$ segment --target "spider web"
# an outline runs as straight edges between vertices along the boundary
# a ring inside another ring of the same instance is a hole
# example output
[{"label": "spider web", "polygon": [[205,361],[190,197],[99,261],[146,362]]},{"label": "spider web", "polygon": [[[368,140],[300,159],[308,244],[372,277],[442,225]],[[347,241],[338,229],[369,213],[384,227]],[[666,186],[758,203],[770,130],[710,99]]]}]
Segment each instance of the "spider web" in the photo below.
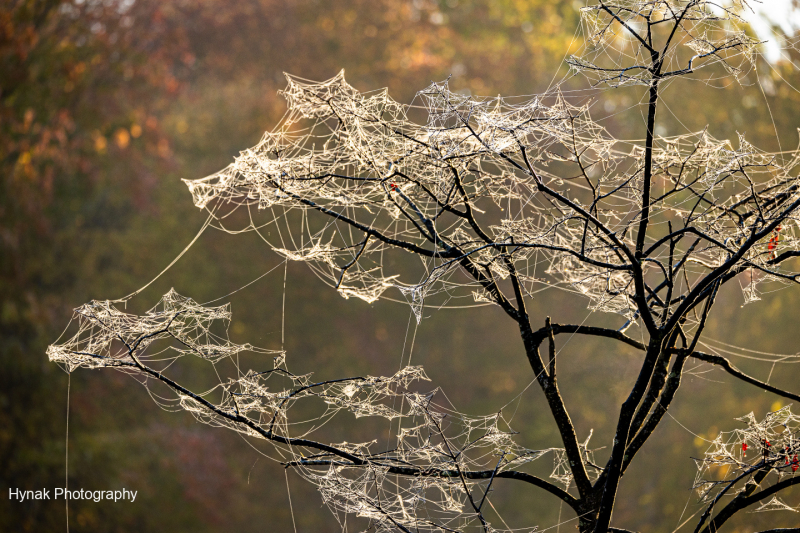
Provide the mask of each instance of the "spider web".
[{"label": "spider web", "polygon": [[[215,228],[228,232],[255,231],[285,260],[303,262],[345,298],[355,297],[370,303],[400,294],[420,323],[426,306],[502,304],[496,287],[507,288],[513,272],[523,298],[550,287],[582,296],[592,311],[618,314],[628,326],[639,318],[632,278],[618,245],[633,247],[641,215],[645,154],[640,142],[615,139],[592,116],[590,104],[555,90],[526,98],[475,98],[450,89],[448,81],[433,83],[418,93],[413,105],[400,105],[384,90],[362,93],[347,83],[343,72],[321,83],[287,75],[287,114],[280,124],[221,171],[201,179],[184,180],[197,207],[209,210]],[[112,368],[134,375],[163,406],[185,410],[203,422],[272,442],[277,458],[316,486],[333,513],[367,518],[376,530],[438,531],[484,528],[473,505],[491,496],[490,484],[498,476],[550,454],[554,460],[551,479],[569,489],[573,479],[563,448],[530,449],[521,445],[502,413],[475,418],[437,404],[437,390],[419,389],[428,379],[420,366],[405,366],[392,376],[368,376],[322,381],[290,372],[284,352],[230,342],[226,334],[231,315],[229,306],[207,307],[170,290],[155,307],[140,316],[119,310],[116,301],[93,301],[75,310],[78,332],[66,342],[48,347],[48,357],[72,371],[78,368]],[[697,245],[686,239],[672,244],[683,259],[674,269],[685,290],[736,254],[736,244],[748,239],[756,212],[763,226],[779,218],[782,224],[735,260],[745,303],[757,301],[764,292],[790,284],[797,276],[774,265],[777,256],[800,251],[798,218],[769,207],[769,201],[792,202],[798,198],[798,152],[768,153],[753,146],[741,134],[736,141],[718,140],[705,130],[673,136],[656,136],[652,155],[654,180],[667,184],[651,205],[650,261],[641,266],[650,275],[669,261],[669,242],[659,239],[673,227],[700,227],[709,238]],[[703,501],[713,500],[737,475],[763,467],[779,478],[794,473],[799,421],[786,407],[757,422],[752,414],[742,419],[748,428],[720,435],[699,463],[695,487]],[[720,68],[738,80],[747,73],[758,43],[739,30],[744,0],[721,10],[701,0],[687,13],[681,50],[664,59],[665,73]],[[597,5],[581,11],[587,46],[567,63],[598,86],[649,85],[652,81],[638,65],[647,59],[647,48],[619,28]],[[332,444],[334,451],[306,446],[335,415],[395,421],[394,448],[381,449],[376,441]],[[174,388],[170,398],[154,391],[174,362],[187,356],[217,368],[229,363],[236,371],[202,394]],[[626,0],[610,4],[632,28],[646,10],[656,10],[669,23],[680,2]],[[228,229],[226,219],[236,209],[247,209],[252,224],[244,229]],[[239,357],[267,358],[256,370],[241,368]],[[588,435],[579,452],[593,465]],[[788,508],[775,498],[757,511]],[[399,248],[412,253],[398,261],[390,259]],[[661,306],[666,316],[679,302],[667,301]],[[599,221],[611,234],[603,234],[591,221]],[[750,456],[742,454],[741,444],[749,443]],[[699,324],[689,316],[687,331]]]},{"label": "spider web", "polygon": [[[552,478],[568,487],[572,481],[565,454],[560,448],[530,449],[516,443],[516,435],[500,413],[476,417],[452,411],[435,402],[438,389],[419,391],[413,385],[429,381],[421,366],[406,366],[391,376],[364,376],[315,382],[311,374],[295,375],[287,368],[285,352],[232,343],[226,336],[212,330],[226,331],[231,317],[229,306],[205,307],[171,290],[150,310],[141,315],[122,312],[110,301],[93,301],[75,310],[76,333],[65,342],[48,347],[47,357],[73,371],[78,368],[112,368],[135,376],[164,407],[182,409],[207,425],[227,428],[274,444],[277,459],[317,487],[326,505],[335,513],[351,514],[368,519],[377,530],[393,530],[401,526],[422,531],[440,531],[444,527],[463,530],[482,526],[468,500],[485,499],[492,480],[551,453],[555,459]],[[399,422],[393,449],[379,451],[377,442],[343,442],[319,446],[311,440],[329,420],[347,413],[357,419],[373,417]],[[180,358],[191,357],[211,366],[219,376],[223,362],[232,364],[237,373],[198,395],[164,377],[164,372]],[[268,370],[242,370],[237,363],[246,352],[271,361]],[[152,386],[158,382],[169,384],[172,396],[168,397]],[[590,459],[587,439],[580,449]]]},{"label": "spider web", "polygon": [[[753,412],[736,420],[745,423],[746,427],[719,434],[710,445],[703,457],[695,459],[698,470],[693,488],[697,491],[700,501],[709,503],[714,502],[726,494],[733,496],[744,490],[745,486],[736,484],[743,479],[750,479],[758,473],[763,473],[778,480],[794,476],[800,464],[800,417],[791,412],[791,406],[786,406],[778,410],[767,414],[763,420],[757,420]],[[787,507],[774,498],[759,507],[757,511],[785,510]]]}]

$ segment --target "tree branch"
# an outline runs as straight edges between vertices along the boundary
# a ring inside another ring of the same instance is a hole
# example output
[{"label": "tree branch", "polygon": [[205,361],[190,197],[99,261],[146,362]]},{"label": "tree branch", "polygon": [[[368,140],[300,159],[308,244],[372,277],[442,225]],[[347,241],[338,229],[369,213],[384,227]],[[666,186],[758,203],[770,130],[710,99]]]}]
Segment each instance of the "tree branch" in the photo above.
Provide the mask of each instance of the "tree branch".
[{"label": "tree branch", "polygon": [[737,512],[793,485],[800,484],[800,476],[796,476],[786,479],[758,492],[753,493],[768,472],[767,470],[762,470],[756,476],[755,482],[748,482],[744,490],[738,494],[733,500],[716,515],[702,531],[701,533],[716,533],[722,525]]},{"label": "tree branch", "polygon": [[694,358],[702,361],[722,367],[727,372],[731,375],[743,381],[756,386],[764,390],[794,401],[800,401],[800,395],[778,388],[754,378],[742,372],[733,365],[729,360],[724,357],[696,351],[692,351],[690,355]]}]

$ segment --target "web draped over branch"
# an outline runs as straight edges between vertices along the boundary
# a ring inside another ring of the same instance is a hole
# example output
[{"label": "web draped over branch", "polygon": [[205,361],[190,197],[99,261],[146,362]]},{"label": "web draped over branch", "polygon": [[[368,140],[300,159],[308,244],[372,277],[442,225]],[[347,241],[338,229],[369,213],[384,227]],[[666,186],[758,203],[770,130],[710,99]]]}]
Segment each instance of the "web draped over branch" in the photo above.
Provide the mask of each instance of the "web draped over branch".
[{"label": "web draped over branch", "polygon": [[[78,368],[102,368],[110,366],[135,364],[137,354],[141,354],[138,360],[173,361],[183,356],[190,355],[215,363],[243,352],[252,352],[262,354],[279,354],[279,352],[257,348],[249,344],[237,344],[230,342],[225,334],[231,315],[229,305],[214,307],[204,307],[170,289],[154,307],[141,316],[129,314],[117,309],[112,301],[92,301],[76,309],[73,318],[78,324],[78,331],[66,344],[49,346],[47,353],[49,360],[65,365],[70,372]],[[175,342],[155,352],[145,353],[152,343],[170,338]],[[218,321],[223,324],[220,333],[211,332],[212,324]]]},{"label": "web draped over branch", "polygon": [[[800,151],[770,153],[753,146],[741,133],[736,140],[717,139],[707,129],[674,136],[656,136],[655,120],[660,84],[681,75],[744,75],[758,44],[740,29],[745,2],[622,0],[596,3],[581,10],[588,45],[567,63],[599,86],[643,85],[648,96],[645,139],[618,140],[593,118],[591,103],[556,90],[526,98],[476,98],[451,89],[447,81],[429,84],[409,106],[394,101],[385,90],[362,93],[346,82],[343,71],[322,83],[287,75],[288,114],[255,146],[241,152],[228,167],[202,179],[184,180],[197,207],[208,210],[216,228],[240,219],[274,250],[287,260],[303,262],[340,294],[369,302],[401,296],[420,322],[426,307],[496,304],[519,325],[526,355],[556,422],[565,448],[534,449],[524,446],[501,414],[471,417],[437,404],[437,390],[419,389],[428,379],[421,367],[409,366],[388,377],[362,376],[324,380],[290,372],[284,354],[228,340],[229,306],[205,307],[170,290],[154,308],[140,316],[123,312],[111,301],[93,301],[75,310],[76,334],[66,342],[48,347],[48,357],[68,368],[113,368],[135,376],[159,403],[190,412],[199,420],[270,444],[274,457],[315,485],[334,514],[362,516],[376,531],[498,531],[487,511],[495,479],[515,479],[545,490],[575,510],[581,531],[608,531],[620,477],[661,421],[677,391],[687,357],[719,365],[736,378],[787,398],[798,396],[744,374],[722,356],[695,351],[721,285],[738,281],[744,303],[757,302],[764,292],[800,281],[794,258],[800,256]],[[796,479],[800,420],[785,407],[760,422],[745,416],[747,428],[721,435],[698,463],[697,490],[707,509],[696,530],[733,495],[704,531],[713,531],[741,506],[759,503],[758,512],[789,507],[759,485],[769,475],[779,485]],[[645,352],[639,378],[621,409],[611,454],[605,467],[596,466],[588,437],[581,444],[556,383],[556,334],[599,336]],[[591,310],[619,315],[620,328],[550,322],[535,332],[525,302],[541,289],[553,287],[579,295]],[[380,421],[392,428],[387,442],[330,442],[323,427],[335,416]],[[195,392],[172,379],[174,364],[187,357],[209,368],[215,382],[205,392]],[[550,453],[554,462],[549,481],[528,473],[529,463]],[[625,334],[631,325],[641,326],[641,341]],[[539,349],[547,341],[551,352],[546,365]]]},{"label": "web draped over branch", "polygon": [[[652,181],[657,185],[649,209],[650,228],[642,261],[632,258],[642,212],[642,182],[645,172],[645,151],[640,145],[616,140],[592,119],[588,105],[574,105],[557,92],[522,101],[500,98],[472,98],[450,90],[447,82],[435,83],[418,93],[419,106],[402,106],[390,98],[385,90],[362,94],[347,83],[342,73],[322,83],[307,82],[290,76],[284,93],[290,106],[286,119],[256,146],[241,153],[230,166],[206,178],[185,181],[198,208],[214,204],[255,207],[272,212],[272,219],[294,232],[292,246],[276,241],[272,248],[292,261],[305,261],[344,296],[374,302],[390,289],[400,290],[420,320],[424,303],[470,300],[503,304],[502,286],[513,272],[523,296],[546,284],[587,296],[590,308],[634,318],[643,310],[634,301],[633,272],[638,268],[662,280],[649,286],[648,304],[655,314],[668,313],[679,301],[664,302],[666,287],[684,279],[691,286],[702,276],[733,258],[732,272],[751,272],[743,293],[751,300],[758,283],[795,281],[795,273],[780,271],[780,262],[798,252],[796,205],[799,199],[796,152],[781,157],[758,150],[741,135],[736,143],[716,139],[706,131],[656,139],[652,154]],[[416,256],[418,267],[396,271],[385,261],[389,251],[404,251]],[[295,212],[303,218],[296,227],[288,222]],[[410,117],[422,114],[425,120],[416,122]]]},{"label": "web draped over branch", "polygon": [[[566,61],[574,71],[583,73],[596,84],[606,84],[612,87],[628,85],[649,85],[656,80],[664,80],[720,66],[737,80],[753,66],[758,44],[762,43],[748,36],[744,29],[747,24],[741,13],[752,9],[748,0],[736,0],[725,2],[698,0],[683,1],[667,0],[600,1],[581,9],[581,18],[587,46],[580,54],[572,56]],[[664,48],[659,47],[653,34],[661,28],[677,28]],[[658,62],[658,69],[652,69],[654,60]]]},{"label": "web draped over branch", "polygon": [[[731,499],[742,498],[751,494],[758,487],[762,489],[779,482],[793,479],[800,465],[800,417],[791,412],[791,406],[787,406],[768,414],[759,422],[752,413],[736,420],[745,423],[747,427],[719,434],[706,451],[703,457],[695,459],[698,469],[694,486],[701,501],[710,504],[706,513],[709,516],[714,507],[723,508]],[[752,512],[760,512],[786,510],[797,511],[783,502],[776,495],[756,507]]]},{"label": "web draped over branch", "polygon": [[[571,479],[562,449],[529,449],[516,443],[516,435],[499,413],[474,418],[445,408],[435,403],[436,389],[420,392],[413,385],[429,380],[420,366],[409,366],[388,377],[366,376],[317,381],[310,374],[296,375],[288,370],[284,353],[231,343],[224,333],[231,318],[229,306],[205,307],[170,290],[154,308],[140,316],[119,311],[110,301],[93,301],[75,310],[76,334],[66,342],[48,347],[48,357],[72,371],[78,368],[113,368],[135,376],[164,405],[190,412],[198,420],[211,426],[227,428],[273,444],[276,458],[314,484],[332,511],[367,518],[377,530],[441,531],[445,527],[458,531],[488,524],[478,503],[489,498],[488,487],[495,478],[526,476],[515,470],[549,453],[554,456],[553,480],[568,487]],[[381,447],[377,441],[328,443],[315,439],[327,421],[348,413],[357,419],[375,417],[389,421],[394,433],[389,449]],[[223,376],[225,364],[235,368],[235,374],[221,378],[217,386],[197,394],[170,379],[174,362],[181,357],[193,357],[214,367],[217,374]],[[247,353],[267,359],[265,368],[243,370],[238,361]],[[294,415],[310,411],[316,411],[312,416]],[[162,394],[165,385],[171,394]]]}]

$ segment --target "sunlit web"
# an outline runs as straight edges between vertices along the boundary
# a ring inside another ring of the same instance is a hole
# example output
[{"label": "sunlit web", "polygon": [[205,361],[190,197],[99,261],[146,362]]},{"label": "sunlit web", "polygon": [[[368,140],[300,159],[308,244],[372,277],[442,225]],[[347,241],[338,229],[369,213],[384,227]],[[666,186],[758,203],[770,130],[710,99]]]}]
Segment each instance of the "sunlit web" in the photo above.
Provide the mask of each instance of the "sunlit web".
[{"label": "sunlit web", "polygon": [[[322,83],[287,75],[288,112],[280,124],[223,170],[203,179],[185,180],[196,206],[209,210],[214,227],[228,232],[256,231],[281,257],[304,262],[344,297],[373,302],[381,298],[403,298],[420,323],[426,307],[503,304],[496,287],[507,289],[511,272],[520,280],[519,297],[528,297],[545,287],[582,295],[591,311],[618,314],[623,329],[638,323],[634,283],[614,240],[633,248],[641,208],[644,152],[640,141],[615,139],[595,118],[587,101],[568,97],[556,88],[544,94],[521,98],[483,98],[452,91],[447,81],[428,85],[409,106],[396,103],[385,90],[362,93],[346,82],[343,72]],[[495,478],[549,454],[553,459],[552,479],[568,489],[573,480],[563,450],[524,448],[500,413],[475,418],[437,404],[436,389],[419,389],[427,379],[421,367],[408,366],[389,377],[367,376],[325,381],[290,372],[284,353],[232,343],[227,336],[228,306],[208,307],[172,291],[143,316],[126,313],[113,301],[93,301],[74,311],[78,331],[71,339],[48,348],[48,357],[70,369],[111,367],[134,375],[164,407],[187,410],[201,421],[272,442],[277,457],[317,486],[326,504],[338,515],[351,514],[368,518],[377,530],[427,530],[487,528],[474,509],[490,498],[489,487]],[[782,214],[770,205],[798,197],[798,152],[765,153],[740,136],[735,141],[721,140],[704,130],[655,139],[648,258],[642,265],[649,277],[657,277],[672,244],[683,260],[674,266],[680,294],[734,255],[737,244],[748,237],[756,214],[765,225]],[[696,486],[703,502],[720,494],[733,476],[765,462],[776,477],[793,470],[797,420],[786,408],[758,423],[750,414],[747,429],[721,436],[700,462]],[[738,12],[747,2],[734,2],[730,9],[715,9],[710,2],[696,2],[685,18],[680,50],[666,59],[663,70],[676,76],[702,69],[741,79],[752,65],[758,43],[741,30]],[[567,62],[599,88],[649,84],[644,48],[600,9],[591,6],[581,11],[587,46]],[[800,250],[798,218],[793,213],[736,262],[744,303],[757,302],[764,293],[794,282],[798,276],[775,262],[783,254]],[[394,448],[384,449],[374,442],[331,444],[339,453],[307,445],[327,420],[348,415],[395,420]],[[176,361],[189,355],[212,365],[234,368],[203,394],[179,388],[175,397],[164,396],[154,388]],[[656,8],[669,23],[679,2],[615,2],[632,28],[643,10]],[[699,227],[711,238],[670,243],[661,237],[676,227]],[[245,228],[228,228],[229,213],[247,208],[251,224]],[[238,357],[249,353],[266,359],[256,371],[240,367]],[[301,402],[319,407],[314,416],[293,416]],[[668,315],[681,301],[661,302],[661,313]],[[757,510],[783,509],[786,505],[774,499]],[[736,449],[745,443],[753,450],[748,460]],[[580,452],[594,462],[586,439]],[[786,428],[775,434],[776,419]],[[687,332],[698,325],[688,317]],[[717,350],[732,348],[708,341]],[[765,452],[767,439],[777,446]],[[592,220],[610,230],[604,234]]]}]

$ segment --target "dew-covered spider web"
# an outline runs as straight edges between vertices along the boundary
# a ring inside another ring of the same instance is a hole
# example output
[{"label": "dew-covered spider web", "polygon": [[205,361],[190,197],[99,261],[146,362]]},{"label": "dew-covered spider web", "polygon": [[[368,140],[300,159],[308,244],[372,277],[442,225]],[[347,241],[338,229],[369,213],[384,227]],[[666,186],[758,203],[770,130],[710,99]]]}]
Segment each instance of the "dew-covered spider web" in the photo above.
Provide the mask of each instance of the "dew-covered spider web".
[{"label": "dew-covered spider web", "polygon": [[[752,480],[765,485],[776,483],[794,476],[800,466],[800,417],[792,413],[790,405],[776,411],[768,413],[764,419],[758,420],[753,413],[738,419],[745,427],[721,433],[713,441],[702,457],[695,459],[698,469],[694,486],[701,501],[722,507],[729,499],[754,488],[742,482]],[[754,508],[755,512],[787,510],[797,511],[784,503],[777,495]]]},{"label": "dew-covered spider web", "polygon": [[[569,78],[543,94],[523,97],[479,97],[452,90],[448,81],[430,83],[409,105],[397,103],[386,91],[360,92],[341,73],[320,83],[287,74],[287,113],[276,127],[222,170],[202,179],[184,180],[196,206],[209,212],[207,227],[229,233],[255,232],[284,261],[302,262],[344,298],[400,300],[408,304],[418,326],[432,308],[495,305],[509,314],[543,290],[563,290],[594,313],[614,317],[618,334],[645,337],[642,312],[663,324],[678,314],[685,339],[702,330],[703,319],[683,304],[716,271],[721,275],[709,286],[714,295],[722,282],[740,285],[743,305],[800,280],[787,260],[800,254],[800,152],[759,150],[742,133],[734,140],[718,139],[707,129],[675,135],[653,135],[652,150],[645,150],[643,139],[617,139],[607,130],[586,92],[567,90]],[[145,314],[128,313],[123,305],[138,292],[119,300],[92,301],[74,310],[74,335],[47,348],[49,359],[67,368],[113,368],[137,378],[163,408],[188,411],[200,421],[270,443],[273,457],[317,487],[326,506],[344,523],[346,514],[365,518],[374,531],[511,531],[496,511],[490,519],[492,484],[501,478],[528,479],[527,465],[546,456],[553,466],[549,479],[557,495],[575,488],[566,449],[525,444],[503,413],[470,416],[445,403],[420,366],[402,365],[394,375],[328,379],[293,373],[285,352],[230,342],[227,333],[232,314],[229,305],[210,306],[170,291]],[[588,76],[596,95],[620,86],[654,84],[648,44],[631,36],[644,14],[681,29],[660,67],[661,83],[708,71],[707,84],[727,76],[740,81],[750,75],[760,43],[743,31],[746,3],[683,2],[626,0],[583,8],[581,25],[587,44],[567,61],[573,72]],[[743,490],[740,480],[763,473],[780,480],[796,472],[799,422],[787,406],[758,423],[752,414],[740,420],[748,427],[718,436],[699,463],[695,489],[705,505]],[[325,442],[323,429],[331,419],[388,420],[390,437],[361,442]],[[799,362],[800,355],[750,351],[705,336],[696,343],[712,357],[733,356],[772,364]],[[201,390],[173,381],[172,369],[184,360],[203,366],[219,379]],[[600,473],[588,435],[577,447],[592,483]],[[794,509],[776,497],[757,508],[757,512]],[[653,184],[644,215],[645,180]],[[640,268],[645,289],[636,286],[635,270]]]},{"label": "dew-covered spider web", "polygon": [[[202,179],[185,180],[197,207],[248,208],[252,220],[265,211],[267,222],[251,224],[252,231],[285,225],[265,238],[276,252],[293,261],[303,261],[343,296],[373,302],[382,297],[405,298],[420,321],[425,307],[458,306],[504,302],[494,291],[514,273],[521,298],[552,286],[587,297],[589,308],[636,319],[635,288],[619,247],[634,247],[640,215],[646,153],[640,143],[616,139],[592,117],[589,104],[574,102],[557,89],[531,98],[479,98],[452,91],[448,82],[434,83],[417,94],[416,105],[400,105],[385,90],[362,94],[345,81],[343,72],[328,81],[314,82],[291,76],[283,93],[290,107],[281,124],[224,170]],[[736,244],[746,241],[758,215],[760,228],[781,220],[737,261],[744,303],[758,301],[761,293],[795,281],[794,273],[781,272],[779,259],[798,251],[797,216],[773,208],[795,198],[797,152],[769,153],[752,146],[742,134],[736,141],[718,140],[706,130],[654,139],[652,178],[663,184],[650,206],[645,270],[657,272],[667,262],[669,227],[703,228],[701,242],[695,243],[686,235],[673,244],[683,258],[673,267],[685,290],[736,254]],[[693,69],[750,62],[756,43],[739,36],[696,58]],[[730,12],[716,13],[703,1],[685,17],[691,24],[687,36],[742,22]],[[411,253],[399,270],[386,262],[400,250]],[[598,24],[602,13],[586,8],[584,15]],[[592,76],[594,68],[573,65]]]},{"label": "dew-covered spider web", "polygon": [[[119,310],[112,301],[92,301],[74,311],[78,330],[70,340],[48,347],[49,360],[63,364],[70,372],[80,368],[113,368],[135,377],[164,408],[185,410],[207,425],[229,428],[252,438],[269,441],[282,464],[293,468],[319,489],[325,504],[337,515],[353,514],[370,520],[378,530],[393,530],[400,526],[419,531],[464,530],[482,525],[474,507],[482,504],[493,479],[520,475],[517,469],[549,454],[554,464],[551,478],[568,489],[572,477],[561,448],[529,449],[517,443],[515,434],[501,413],[474,418],[437,404],[437,389],[423,388],[428,380],[421,366],[406,366],[391,376],[363,376],[317,382],[311,374],[299,375],[290,372],[284,353],[231,342],[225,333],[231,317],[230,306],[206,307],[171,290],[150,310],[139,316]],[[324,443],[313,440],[320,428],[335,417],[383,418],[399,428],[389,449],[382,448],[377,441]],[[237,373],[201,393],[192,392],[166,377],[168,369],[180,359],[188,356],[213,366],[219,375],[224,362],[235,362],[246,353],[256,355],[261,370],[243,370],[234,364]],[[581,446],[588,460],[593,457],[587,441]],[[163,384],[173,393],[165,396]]]}]

